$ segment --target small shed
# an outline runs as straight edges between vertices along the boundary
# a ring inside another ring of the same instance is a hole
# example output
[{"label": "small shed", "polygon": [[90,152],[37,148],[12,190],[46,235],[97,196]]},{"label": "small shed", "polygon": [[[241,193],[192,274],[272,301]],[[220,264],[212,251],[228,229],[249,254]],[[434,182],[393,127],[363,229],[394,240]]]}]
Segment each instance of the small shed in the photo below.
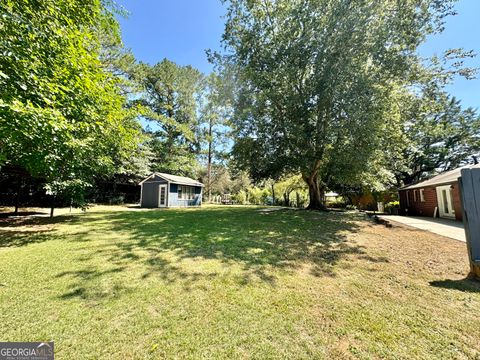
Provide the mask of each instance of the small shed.
[{"label": "small shed", "polygon": [[200,206],[202,202],[203,184],[191,178],[163,173],[153,173],[140,183],[141,189],[141,199],[140,206],[146,208],[175,207],[185,207]]}]

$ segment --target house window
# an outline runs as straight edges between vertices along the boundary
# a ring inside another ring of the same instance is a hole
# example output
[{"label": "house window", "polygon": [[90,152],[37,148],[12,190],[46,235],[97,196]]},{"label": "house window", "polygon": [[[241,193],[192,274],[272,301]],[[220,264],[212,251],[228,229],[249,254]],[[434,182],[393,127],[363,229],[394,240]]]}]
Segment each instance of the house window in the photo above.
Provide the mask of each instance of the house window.
[{"label": "house window", "polygon": [[190,186],[180,185],[178,187],[178,199],[181,200],[193,200],[195,197],[195,188]]},{"label": "house window", "polygon": [[419,191],[420,195],[420,200],[421,202],[425,202],[424,191],[424,189],[420,189]]},{"label": "house window", "polygon": [[417,190],[414,190],[413,195],[413,201],[416,202],[417,202]]}]

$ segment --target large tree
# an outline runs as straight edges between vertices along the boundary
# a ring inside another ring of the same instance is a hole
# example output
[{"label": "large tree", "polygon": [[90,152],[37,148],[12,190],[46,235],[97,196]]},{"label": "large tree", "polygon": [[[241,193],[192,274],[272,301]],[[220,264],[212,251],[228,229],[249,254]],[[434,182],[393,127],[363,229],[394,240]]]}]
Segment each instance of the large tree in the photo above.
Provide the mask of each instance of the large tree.
[{"label": "large tree", "polygon": [[339,178],[356,177],[369,163],[382,142],[383,133],[398,127],[390,125],[399,118],[392,114],[393,95],[398,88],[413,85],[424,69],[415,51],[428,34],[441,30],[443,18],[452,11],[453,1],[427,0],[409,1],[386,0],[382,1],[342,0],[230,0],[223,42],[226,49],[223,62],[236,71],[235,117],[236,139],[234,150],[238,163],[249,169],[254,177],[277,177],[287,172],[300,173],[309,187],[310,209],[323,208],[321,194],[332,171],[340,171]]},{"label": "large tree", "polygon": [[388,168],[392,170],[395,176],[395,185],[400,186],[417,182],[433,173],[450,170],[465,164],[478,161],[480,152],[480,115],[472,108],[463,109],[459,101],[442,91],[427,88],[421,93],[408,93],[401,98],[402,106],[401,115],[403,119],[402,137],[399,146],[389,159],[389,164]]},{"label": "large tree", "polygon": [[0,26],[0,115],[0,165],[5,164],[19,166],[26,169],[30,174],[46,179],[50,192],[55,195],[62,192],[81,194],[83,188],[97,175],[114,171],[114,157],[127,157],[130,150],[136,147],[140,129],[134,113],[125,108],[126,100],[120,92],[117,79],[102,66],[101,57],[102,42],[101,33],[109,33],[114,37],[118,37],[118,27],[113,13],[99,0],[48,0],[44,1],[8,0],[0,4],[2,22]]},{"label": "large tree", "polygon": [[[205,191],[208,201],[211,201],[212,190],[218,189],[221,185],[223,177],[218,175],[218,169],[223,169],[225,166],[219,166],[213,171],[214,166],[225,162],[228,156],[227,151],[229,140],[229,121],[231,109],[229,105],[228,99],[225,95],[224,79],[216,73],[212,73],[205,78],[204,94],[201,98],[200,115],[200,120],[203,131],[202,142],[202,155],[204,155],[206,164],[206,182]],[[214,183],[219,181],[219,185]]]},{"label": "large tree", "polygon": [[196,69],[190,66],[180,66],[164,58],[164,60],[152,66],[141,62],[135,69],[133,77],[141,86],[140,96],[137,102],[143,106],[143,117],[153,125],[148,129],[151,137],[150,145],[154,154],[152,169],[156,171],[164,171],[180,175],[193,176],[198,168],[198,162],[197,158],[200,151],[200,131],[198,115],[198,103],[203,84],[203,75]]}]

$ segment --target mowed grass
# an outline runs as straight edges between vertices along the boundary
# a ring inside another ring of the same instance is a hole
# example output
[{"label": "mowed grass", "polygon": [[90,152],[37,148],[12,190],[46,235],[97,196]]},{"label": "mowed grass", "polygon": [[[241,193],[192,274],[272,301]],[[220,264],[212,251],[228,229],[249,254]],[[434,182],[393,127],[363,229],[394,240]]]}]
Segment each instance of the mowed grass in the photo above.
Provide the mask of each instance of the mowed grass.
[{"label": "mowed grass", "polygon": [[480,358],[480,285],[464,278],[468,268],[465,244],[426,233],[402,228],[389,229],[366,221],[358,214],[313,212],[289,210],[267,211],[260,207],[231,207],[172,210],[90,211],[85,214],[2,224],[0,230],[0,341],[55,341],[57,359],[232,358],[365,358]]}]

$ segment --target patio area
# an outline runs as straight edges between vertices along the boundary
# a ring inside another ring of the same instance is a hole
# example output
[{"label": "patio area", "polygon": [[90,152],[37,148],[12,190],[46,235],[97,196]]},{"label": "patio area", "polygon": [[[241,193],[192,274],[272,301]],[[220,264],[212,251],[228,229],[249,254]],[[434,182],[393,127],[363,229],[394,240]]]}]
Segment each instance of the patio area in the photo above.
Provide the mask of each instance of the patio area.
[{"label": "patio area", "polygon": [[449,238],[465,242],[466,238],[463,223],[458,221],[440,218],[418,217],[409,216],[389,215],[378,215],[379,218],[399,224],[423,230]]}]

